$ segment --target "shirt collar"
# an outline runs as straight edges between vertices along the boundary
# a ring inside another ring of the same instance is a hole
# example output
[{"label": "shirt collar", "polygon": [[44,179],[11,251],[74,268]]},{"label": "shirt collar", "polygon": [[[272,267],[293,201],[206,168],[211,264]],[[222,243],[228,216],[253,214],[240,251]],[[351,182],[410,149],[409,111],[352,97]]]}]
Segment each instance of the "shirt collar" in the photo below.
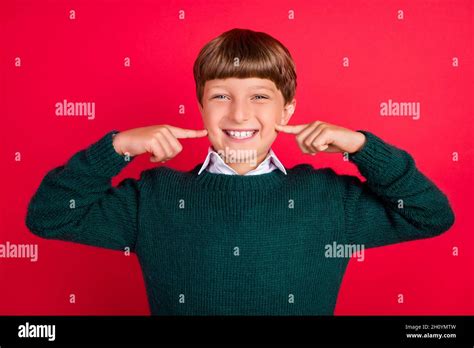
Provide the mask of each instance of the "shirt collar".
[{"label": "shirt collar", "polygon": [[[207,155],[198,173],[199,176],[204,170],[206,170],[212,173],[221,174],[234,175],[238,175],[238,173],[228,165],[224,161],[214,149],[210,146],[209,146]],[[276,169],[278,169],[286,175],[287,173],[285,168],[275,154],[272,149],[270,149],[265,159],[254,169],[243,175],[256,175],[268,173]]]}]

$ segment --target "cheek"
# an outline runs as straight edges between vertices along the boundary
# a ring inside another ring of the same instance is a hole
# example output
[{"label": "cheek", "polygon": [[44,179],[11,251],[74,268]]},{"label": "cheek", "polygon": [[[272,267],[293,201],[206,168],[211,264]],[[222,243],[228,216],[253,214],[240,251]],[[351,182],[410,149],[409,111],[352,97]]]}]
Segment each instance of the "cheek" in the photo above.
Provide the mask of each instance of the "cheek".
[{"label": "cheek", "polygon": [[277,133],[272,129],[271,128],[267,128],[261,135],[261,138],[263,142],[267,145],[272,143],[276,138]]},{"label": "cheek", "polygon": [[266,117],[261,118],[260,122],[262,125],[262,133],[261,135],[267,139],[271,139],[269,138],[275,139],[275,138],[277,134],[275,128],[275,124],[277,124],[279,119],[281,118],[281,111],[276,108],[274,108],[268,112]]},{"label": "cheek", "polygon": [[216,118],[211,115],[207,114],[203,114],[203,123],[205,128],[207,129],[210,136],[213,135],[217,135],[222,132],[220,132],[220,128],[219,127],[217,118]]}]

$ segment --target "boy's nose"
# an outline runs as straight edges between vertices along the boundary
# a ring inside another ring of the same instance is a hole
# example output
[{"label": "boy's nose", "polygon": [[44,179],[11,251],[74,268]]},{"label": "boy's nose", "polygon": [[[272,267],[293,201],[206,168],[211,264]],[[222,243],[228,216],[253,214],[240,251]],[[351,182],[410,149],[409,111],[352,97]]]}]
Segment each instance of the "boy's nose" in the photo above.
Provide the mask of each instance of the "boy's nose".
[{"label": "boy's nose", "polygon": [[237,123],[242,123],[246,121],[250,118],[250,109],[244,106],[240,105],[235,107],[231,110],[230,114],[230,118],[233,120]]}]

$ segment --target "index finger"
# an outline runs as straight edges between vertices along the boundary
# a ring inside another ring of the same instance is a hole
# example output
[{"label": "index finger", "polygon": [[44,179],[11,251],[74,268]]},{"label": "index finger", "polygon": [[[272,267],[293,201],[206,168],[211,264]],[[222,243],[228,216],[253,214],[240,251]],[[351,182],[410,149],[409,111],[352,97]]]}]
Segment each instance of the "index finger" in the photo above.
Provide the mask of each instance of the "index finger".
[{"label": "index finger", "polygon": [[297,134],[299,133],[308,126],[308,124],[294,125],[282,125],[276,124],[275,127],[278,131],[281,131],[285,133],[292,134]]},{"label": "index finger", "polygon": [[179,138],[196,138],[203,137],[207,135],[207,130],[205,129],[200,130],[190,129],[186,129],[172,126],[168,126],[166,127],[170,130],[174,137]]}]

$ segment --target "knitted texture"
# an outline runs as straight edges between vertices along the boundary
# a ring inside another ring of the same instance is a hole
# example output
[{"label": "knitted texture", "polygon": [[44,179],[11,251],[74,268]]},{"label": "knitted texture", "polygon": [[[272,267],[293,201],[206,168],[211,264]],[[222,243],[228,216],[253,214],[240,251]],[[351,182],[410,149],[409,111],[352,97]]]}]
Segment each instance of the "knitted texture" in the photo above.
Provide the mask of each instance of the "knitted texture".
[{"label": "knitted texture", "polygon": [[142,269],[152,315],[333,315],[340,286],[349,258],[327,255],[328,245],[361,245],[368,248],[435,236],[449,229],[454,222],[454,215],[446,196],[416,168],[413,158],[408,153],[385,142],[370,132],[362,131],[368,140],[362,149],[349,157],[366,179],[364,183],[355,176],[339,175],[329,168],[314,169],[311,165],[301,164],[287,170],[287,176],[278,170],[255,176],[213,174],[205,171],[198,176],[199,164],[187,173],[162,166],[142,172],[139,180],[125,179],[115,188],[110,181],[130,162],[113,150],[111,132],[85,150],[78,152],[65,165],[52,170],[45,177],[29,205],[26,224],[33,233],[41,237],[69,241],[123,251],[127,247],[137,254]]}]

